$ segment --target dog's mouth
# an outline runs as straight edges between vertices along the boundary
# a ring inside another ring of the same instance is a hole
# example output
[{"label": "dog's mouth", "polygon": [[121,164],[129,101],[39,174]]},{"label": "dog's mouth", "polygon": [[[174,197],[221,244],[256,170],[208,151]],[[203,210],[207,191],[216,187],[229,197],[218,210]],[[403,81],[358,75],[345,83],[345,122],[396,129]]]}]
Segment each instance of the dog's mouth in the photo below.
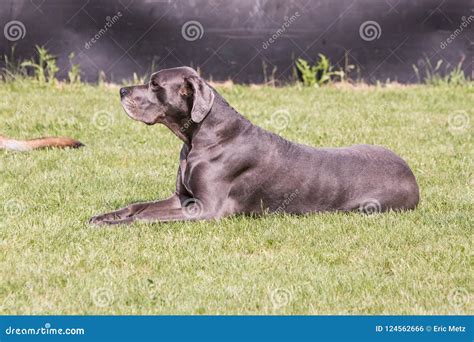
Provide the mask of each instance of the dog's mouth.
[{"label": "dog's mouth", "polygon": [[137,106],[136,102],[132,99],[125,97],[121,99],[121,102],[122,106],[129,117],[135,120],[140,121],[138,118],[137,114],[136,116],[137,110]]},{"label": "dog's mouth", "polygon": [[124,97],[121,101],[122,106],[129,117],[134,120],[137,121],[145,123],[147,125],[154,125],[157,121],[153,121],[147,120],[146,116],[141,113],[140,114],[141,110],[138,105],[134,100],[130,98]]}]

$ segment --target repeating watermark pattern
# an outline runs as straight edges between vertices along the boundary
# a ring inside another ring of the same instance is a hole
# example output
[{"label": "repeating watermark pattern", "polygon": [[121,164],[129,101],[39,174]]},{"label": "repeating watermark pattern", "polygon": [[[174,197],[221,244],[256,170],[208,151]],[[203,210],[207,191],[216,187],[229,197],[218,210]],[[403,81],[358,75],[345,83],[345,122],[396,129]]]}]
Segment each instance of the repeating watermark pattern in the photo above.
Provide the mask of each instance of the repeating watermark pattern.
[{"label": "repeating watermark pattern", "polygon": [[82,121],[79,120],[71,114],[68,115],[57,119],[59,125],[67,127],[75,127],[81,129],[82,129],[83,125]]},{"label": "repeating watermark pattern", "polygon": [[469,117],[465,112],[461,111],[448,115],[448,128],[451,133],[461,133],[468,129],[470,123],[469,121]]},{"label": "repeating watermark pattern", "polygon": [[262,49],[266,49],[285,33],[290,26],[300,17],[300,14],[297,10],[294,14],[289,17],[286,16],[284,19],[284,22],[281,27],[276,30],[271,37],[264,42],[262,44]]},{"label": "repeating watermark pattern", "polygon": [[30,2],[35,8],[35,12],[38,11],[42,14],[44,14],[44,13],[41,9],[41,7],[46,0],[30,0]]},{"label": "repeating watermark pattern", "polygon": [[463,16],[461,19],[461,23],[458,28],[451,33],[445,40],[440,43],[440,48],[444,50],[447,46],[451,43],[460,35],[461,35],[464,30],[468,28],[468,27],[474,20],[474,15],[470,15],[469,17]]},{"label": "repeating watermark pattern", "polygon": [[359,212],[360,212],[364,214],[371,215],[377,214],[381,212],[381,205],[379,201],[375,199],[366,199],[359,207]]},{"label": "repeating watermark pattern", "polygon": [[119,10],[115,15],[106,17],[106,22],[104,25],[89,41],[85,42],[84,46],[86,50],[89,50],[101,37],[105,35],[108,30],[116,23],[119,21],[122,16],[122,14]]},{"label": "repeating watermark pattern", "polygon": [[208,0],[208,4],[215,10],[219,10],[217,9],[224,4],[222,3],[225,3],[225,0]]},{"label": "repeating watermark pattern", "polygon": [[146,283],[147,292],[149,296],[150,299],[152,300],[156,299],[156,297],[158,293],[158,285],[151,279],[147,279],[147,285]]},{"label": "repeating watermark pattern", "polygon": [[109,288],[99,288],[95,290],[91,293],[93,303],[98,307],[106,307],[112,304],[114,300],[114,296],[112,290]]},{"label": "repeating watermark pattern", "polygon": [[297,188],[296,190],[289,194],[290,195],[285,195],[285,199],[275,211],[275,213],[280,213],[285,211],[285,210],[292,201],[298,196],[299,192],[299,191]]},{"label": "repeating watermark pattern", "polygon": [[34,289],[34,283],[32,283],[29,281],[28,281],[24,284],[24,288],[29,291],[33,291]]},{"label": "repeating watermark pattern", "polygon": [[105,130],[109,128],[114,123],[114,119],[113,115],[109,112],[105,111],[99,111],[94,114],[94,115],[92,119],[92,124],[100,130]]},{"label": "repeating watermark pattern", "polygon": [[24,24],[20,21],[14,20],[5,24],[4,29],[4,35],[7,40],[12,41],[17,41],[24,38],[26,35],[26,28]]},{"label": "repeating watermark pattern", "polygon": [[28,104],[25,104],[16,110],[15,115],[26,115],[31,112],[32,106],[30,103],[26,103]]},{"label": "repeating watermark pattern", "polygon": [[270,293],[270,299],[272,303],[274,309],[280,309],[288,305],[289,305],[292,300],[292,295],[291,291],[285,288],[275,288],[277,289],[273,289]]},{"label": "repeating watermark pattern", "polygon": [[11,295],[7,295],[4,299],[0,306],[0,310],[4,315],[5,311],[6,311],[14,307],[15,306],[15,302],[13,296]]},{"label": "repeating watermark pattern", "polygon": [[187,131],[191,126],[193,123],[192,119],[190,118],[186,120],[180,127],[180,131],[183,133]]},{"label": "repeating watermark pattern", "polygon": [[359,30],[359,34],[362,39],[366,41],[373,41],[380,38],[382,33],[381,27],[378,22],[374,21],[365,21],[360,25]]},{"label": "repeating watermark pattern", "polygon": [[284,109],[281,109],[276,111],[271,115],[270,124],[278,131],[284,130],[289,124],[290,118],[290,114],[288,110]]},{"label": "repeating watermark pattern", "polygon": [[181,30],[181,34],[184,39],[188,41],[195,41],[202,38],[204,34],[204,29],[201,23],[197,21],[193,20],[189,21],[188,21],[183,24]]},{"label": "repeating watermark pattern", "polygon": [[25,207],[24,203],[18,200],[14,199],[9,199],[11,200],[6,201],[4,205],[4,212],[6,216],[15,217],[21,216],[25,211]]},{"label": "repeating watermark pattern", "polygon": [[425,67],[426,63],[424,59],[420,58],[417,61],[417,66],[421,68]]},{"label": "repeating watermark pattern", "polygon": [[459,308],[464,306],[468,304],[470,299],[470,295],[467,289],[463,288],[456,288],[452,290],[451,290],[448,295],[448,300],[451,305],[456,308]]},{"label": "repeating watermark pattern", "polygon": [[119,0],[119,2],[123,7],[127,9],[133,4],[134,0]]},{"label": "repeating watermark pattern", "polygon": [[189,218],[200,218],[203,212],[204,208],[203,202],[198,199],[194,198],[190,198],[186,200],[185,200],[182,205],[184,212],[185,216]]}]

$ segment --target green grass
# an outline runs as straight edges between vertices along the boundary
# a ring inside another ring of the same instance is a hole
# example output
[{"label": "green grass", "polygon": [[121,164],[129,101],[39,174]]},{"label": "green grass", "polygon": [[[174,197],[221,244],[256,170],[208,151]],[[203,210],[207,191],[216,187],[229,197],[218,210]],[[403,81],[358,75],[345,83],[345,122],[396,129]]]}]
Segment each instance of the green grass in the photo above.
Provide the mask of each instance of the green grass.
[{"label": "green grass", "polygon": [[369,216],[335,213],[295,217],[280,215],[259,218],[235,217],[215,222],[144,224],[98,228],[87,225],[88,217],[135,202],[167,197],[174,189],[180,142],[165,126],[148,127],[126,117],[119,103],[118,89],[85,85],[39,88],[32,84],[0,84],[0,134],[21,138],[49,135],[72,136],[88,145],[80,150],[52,150],[23,153],[0,152],[0,314],[472,314],[473,219],[473,89],[466,87],[431,87],[427,86],[342,88],[330,87],[315,89],[292,87],[281,88],[236,86],[219,90],[234,107],[258,125],[276,132],[272,112],[289,113],[288,125],[278,132],[286,138],[315,146],[341,146],[362,143],[386,145],[407,160],[420,184],[422,200],[417,211]]}]

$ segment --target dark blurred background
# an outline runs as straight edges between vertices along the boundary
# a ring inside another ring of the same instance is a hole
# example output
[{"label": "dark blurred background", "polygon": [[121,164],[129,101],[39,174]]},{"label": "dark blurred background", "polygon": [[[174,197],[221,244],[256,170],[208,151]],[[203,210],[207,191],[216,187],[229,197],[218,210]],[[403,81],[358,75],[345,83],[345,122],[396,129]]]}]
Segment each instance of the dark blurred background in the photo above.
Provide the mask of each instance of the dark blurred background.
[{"label": "dark blurred background", "polygon": [[81,64],[83,80],[96,81],[101,70],[108,80],[118,82],[125,78],[131,78],[132,74],[144,75],[153,70],[183,65],[199,68],[205,77],[220,81],[230,79],[235,82],[260,83],[274,75],[280,81],[292,79],[295,58],[301,57],[313,63],[321,52],[329,57],[332,63],[341,67],[348,63],[356,66],[349,76],[354,79],[363,79],[368,82],[394,80],[401,82],[417,82],[413,65],[423,68],[428,58],[433,63],[443,59],[443,66],[453,67],[463,60],[462,67],[467,77],[473,77],[474,19],[474,0],[254,0],[199,0],[177,1],[133,0],[0,0],[0,16],[3,32],[0,42],[0,54],[8,54],[12,46],[16,45],[17,57],[28,58],[34,55],[34,45],[44,45],[56,56],[61,70],[58,77],[64,77],[67,71],[69,53],[76,52],[75,62]]}]

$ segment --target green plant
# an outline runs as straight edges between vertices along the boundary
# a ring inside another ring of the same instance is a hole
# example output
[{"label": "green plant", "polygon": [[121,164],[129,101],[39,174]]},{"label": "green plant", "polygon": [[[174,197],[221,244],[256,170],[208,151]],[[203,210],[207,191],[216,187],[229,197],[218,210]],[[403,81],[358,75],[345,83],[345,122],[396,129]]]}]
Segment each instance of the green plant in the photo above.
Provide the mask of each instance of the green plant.
[{"label": "green plant", "polygon": [[[124,85],[137,84],[143,84],[147,83],[151,74],[156,71],[156,65],[155,61],[156,57],[153,57],[150,66],[146,71],[145,73],[140,75],[136,72],[133,72],[132,77],[131,79],[127,78],[128,79],[123,79],[121,83]],[[197,68],[197,73],[200,74],[200,70],[201,69]]]},{"label": "green plant", "polygon": [[1,78],[5,81],[11,81],[16,80],[25,76],[25,69],[21,66],[21,62],[15,57],[15,45],[13,45],[10,52],[9,56],[5,54],[4,57],[4,66],[2,69]]},{"label": "green plant", "polygon": [[420,68],[413,64],[412,66],[416,76],[419,83],[423,83],[436,86],[449,84],[452,85],[465,85],[470,82],[466,77],[462,69],[462,65],[464,61],[464,56],[460,61],[455,67],[450,70],[450,64],[446,65],[444,72],[442,74],[441,68],[443,64],[443,60],[438,60],[435,65],[432,64],[428,56],[425,55],[422,61],[423,72],[420,72]]},{"label": "green plant", "polygon": [[102,70],[100,70],[98,74],[98,86],[103,86],[106,82],[106,75],[104,71]]},{"label": "green plant", "polygon": [[460,61],[456,67],[451,71],[449,73],[447,76],[448,80],[448,83],[455,85],[463,85],[469,82],[465,75],[463,70],[462,69],[462,62],[464,61]]},{"label": "green plant", "polygon": [[55,75],[59,69],[56,63],[56,56],[50,54],[46,48],[41,46],[36,45],[36,49],[38,56],[37,62],[33,59],[28,60],[21,63],[21,67],[31,67],[34,73],[34,77],[38,81],[40,85],[50,84],[54,84],[56,81]]},{"label": "green plant", "polygon": [[139,75],[138,73],[134,72],[133,73],[131,78],[126,78],[122,79],[121,84],[125,86],[132,84],[143,84],[147,82],[148,76],[146,75]]},{"label": "green plant", "polygon": [[421,75],[420,70],[417,66],[413,64],[412,66],[414,70],[415,74],[417,78],[420,83],[434,84],[438,84],[443,79],[439,73],[442,64],[442,60],[438,60],[438,61],[434,67],[429,58],[425,56],[421,63],[424,68],[424,78],[422,79]]},{"label": "green plant", "polygon": [[299,58],[296,62],[297,69],[300,71],[304,87],[305,86],[310,87],[315,86],[317,82],[316,79],[316,73],[317,71],[315,66],[310,66],[308,62],[305,60],[301,58]]},{"label": "green plant", "polygon": [[73,84],[82,82],[81,81],[80,74],[81,72],[80,65],[72,62],[75,56],[74,52],[73,51],[68,57],[70,65],[70,69],[68,72],[68,79],[69,83]]},{"label": "green plant", "polygon": [[133,82],[131,83],[136,84],[142,84],[146,83],[148,76],[146,75],[139,76],[135,71],[133,74],[133,79],[132,77]]},{"label": "green plant", "polygon": [[276,79],[275,75],[277,70],[277,66],[273,66],[272,70],[270,75],[268,75],[267,68],[268,67],[267,63],[263,60],[262,62],[262,66],[264,79],[264,84],[269,84],[267,85],[275,86],[276,83]]},{"label": "green plant", "polygon": [[323,54],[319,54],[319,60],[312,67],[305,59],[299,58],[296,62],[296,68],[300,71],[302,78],[304,86],[311,87],[318,87],[328,83],[332,82],[333,77],[339,77],[340,80],[343,80],[345,76],[345,72],[343,70],[333,71],[334,67],[330,63],[329,59]]},{"label": "green plant", "polygon": [[340,75],[341,78],[341,82],[346,80],[347,75],[353,70],[355,69],[355,66],[349,62],[349,51],[346,50],[344,56],[344,67],[342,71],[343,71]]}]

